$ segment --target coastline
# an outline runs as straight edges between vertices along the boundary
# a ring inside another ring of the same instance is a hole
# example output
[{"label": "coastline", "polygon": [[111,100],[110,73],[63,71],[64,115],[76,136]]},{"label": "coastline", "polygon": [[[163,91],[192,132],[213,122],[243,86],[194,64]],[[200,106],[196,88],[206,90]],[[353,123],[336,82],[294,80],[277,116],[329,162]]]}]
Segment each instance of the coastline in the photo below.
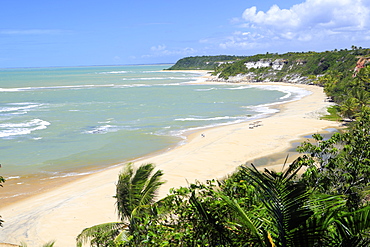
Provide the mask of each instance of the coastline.
[{"label": "coastline", "polygon": [[[277,85],[301,87],[313,93],[299,100],[275,106],[281,111],[267,118],[259,119],[263,125],[250,130],[248,122],[216,127],[195,132],[190,134],[186,144],[164,152],[134,160],[136,166],[145,163],[155,163],[158,169],[163,169],[167,183],[163,185],[160,191],[160,197],[165,196],[172,187],[184,186],[197,180],[202,181],[209,179],[223,177],[231,173],[240,165],[247,161],[283,151],[289,148],[292,141],[300,139],[303,135],[315,133],[330,127],[339,127],[338,123],[316,119],[330,103],[324,101],[326,97],[321,88],[316,86],[282,83],[239,83],[250,85]],[[122,168],[122,165],[83,177],[40,194],[2,208],[0,214],[5,221],[4,226],[0,234],[0,242],[18,243],[24,241],[32,247],[56,239],[55,247],[75,245],[75,237],[86,227],[101,223],[117,220],[114,204],[115,184],[119,172]],[[220,83],[200,81],[202,83]]]}]

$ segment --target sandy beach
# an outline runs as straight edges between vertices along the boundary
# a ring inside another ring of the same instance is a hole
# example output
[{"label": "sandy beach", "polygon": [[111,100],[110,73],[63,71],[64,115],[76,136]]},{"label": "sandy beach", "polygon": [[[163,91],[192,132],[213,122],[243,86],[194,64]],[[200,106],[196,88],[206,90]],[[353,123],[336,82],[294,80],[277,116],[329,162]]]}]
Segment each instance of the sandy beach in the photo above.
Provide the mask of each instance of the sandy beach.
[{"label": "sandy beach", "polygon": [[[134,164],[154,163],[165,172],[164,179],[168,182],[160,189],[160,197],[165,196],[172,187],[184,186],[196,180],[203,181],[214,178],[221,178],[231,173],[240,165],[248,161],[271,154],[281,152],[289,148],[290,142],[298,139],[304,135],[320,132],[329,127],[339,127],[338,123],[318,119],[325,111],[326,107],[330,105],[321,87],[306,85],[294,85],[312,92],[312,94],[296,101],[277,106],[281,112],[260,120],[262,124],[258,127],[250,128],[250,122],[243,123],[213,128],[190,134],[186,144],[156,155],[136,160]],[[75,237],[85,228],[99,223],[117,221],[114,197],[116,180],[123,165],[84,177],[49,191],[10,205],[0,208],[0,214],[5,222],[3,227],[0,231],[0,242],[18,244],[22,241],[31,246],[39,246],[52,240],[56,241],[55,247],[75,246]],[[270,83],[274,85],[287,85],[292,86],[294,84]]]}]

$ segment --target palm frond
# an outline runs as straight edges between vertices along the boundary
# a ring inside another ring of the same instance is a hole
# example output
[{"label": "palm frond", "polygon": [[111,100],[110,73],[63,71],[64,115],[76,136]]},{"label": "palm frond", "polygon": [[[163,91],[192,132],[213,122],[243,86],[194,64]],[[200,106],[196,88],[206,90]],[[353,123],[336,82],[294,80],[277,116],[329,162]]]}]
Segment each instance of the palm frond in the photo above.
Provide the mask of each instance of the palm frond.
[{"label": "palm frond", "polygon": [[120,173],[116,189],[117,207],[118,213],[121,220],[130,219],[135,208],[145,205],[153,203],[157,191],[159,187],[163,184],[160,180],[164,173],[160,170],[156,171],[152,176],[155,166],[152,164],[144,164],[139,167],[134,171],[131,163],[126,166],[125,170]]},{"label": "palm frond", "polygon": [[340,243],[339,247],[347,247],[349,246],[354,247],[366,247],[370,246],[370,239],[368,238],[353,237],[349,239],[346,239]]},{"label": "palm frond", "polygon": [[128,237],[129,233],[127,230],[124,230],[120,232],[114,240],[114,242],[117,242],[121,241],[125,242],[128,241]]},{"label": "palm frond", "polygon": [[51,241],[47,243],[42,246],[43,247],[53,247],[55,243],[55,241]]},{"label": "palm frond", "polygon": [[[164,182],[160,180],[163,175],[163,171],[159,170],[155,172],[146,183],[145,186],[141,192],[141,199],[139,203],[139,205],[144,205],[151,204],[153,203],[157,192],[159,188]],[[154,168],[153,166],[153,169],[150,171],[152,172]]]},{"label": "palm frond", "polygon": [[208,229],[209,237],[209,241],[211,242],[215,242],[218,244],[222,246],[228,246],[232,244],[231,240],[228,236],[226,229],[222,224],[220,224],[218,220],[209,212],[207,210],[203,205],[203,203],[195,196],[195,192],[193,191],[190,197],[189,202],[194,206],[200,217],[199,219],[205,224],[205,225],[204,229]]},{"label": "palm frond", "polygon": [[[43,244],[42,247],[53,247],[55,243],[55,241],[50,241],[50,242]],[[27,247],[28,245],[24,242],[20,242],[22,243],[18,246],[23,247]]]},{"label": "palm frond", "polygon": [[[317,246],[318,243],[321,243],[327,236],[323,233],[327,231],[330,224],[331,220],[329,215],[324,213],[322,217],[309,217],[306,221],[301,223],[297,228],[291,230],[288,234],[288,239],[291,246],[297,246],[304,247]],[[320,244],[318,246],[326,246],[328,245]],[[325,241],[326,244],[332,241]]]},{"label": "palm frond", "polygon": [[24,242],[23,241],[20,243],[20,247],[27,247],[28,245]]},{"label": "palm frond", "polygon": [[113,239],[119,235],[123,230],[127,229],[128,225],[121,222],[113,222],[109,223],[106,223],[97,225],[87,228],[84,229],[77,237],[77,247],[82,246],[83,243],[92,242],[96,241],[97,240],[102,237],[109,236]]},{"label": "palm frond", "polygon": [[238,217],[239,222],[244,226],[251,231],[253,236],[262,247],[264,242],[264,238],[263,236],[264,234],[261,227],[262,225],[262,221],[258,220],[252,220],[248,215],[240,206],[236,200],[233,200],[227,196],[220,193],[218,195],[221,199],[225,201],[230,208]]},{"label": "palm frond", "polygon": [[305,237],[305,240],[300,241],[303,243],[305,242],[308,244],[299,246],[310,246],[311,240],[315,237],[305,233],[311,233],[316,235],[318,228],[317,224],[308,225],[307,220],[313,215],[313,211],[307,206],[307,202],[309,199],[309,194],[305,187],[302,183],[295,183],[294,178],[301,166],[291,166],[285,171],[281,173],[277,173],[266,169],[263,173],[259,172],[253,164],[251,168],[246,168],[245,176],[255,187],[257,192],[260,196],[262,201],[268,210],[274,226],[271,229],[272,238],[281,246],[287,246],[294,242],[298,236]]},{"label": "palm frond", "polygon": [[144,191],[146,183],[150,177],[151,174],[154,169],[154,165],[152,164],[144,164],[139,167],[138,167],[133,176],[131,179],[131,183],[132,195],[135,200],[135,206],[139,206],[141,199],[143,190]]},{"label": "palm frond", "polygon": [[131,162],[130,164],[127,164],[125,168],[119,175],[118,182],[116,186],[116,195],[114,196],[117,200],[117,209],[119,216],[121,220],[128,219],[130,216],[133,209],[132,207],[134,198],[132,196],[132,186],[131,179],[134,173]]},{"label": "palm frond", "polygon": [[350,238],[356,236],[362,236],[366,234],[369,234],[370,224],[370,206],[368,206],[364,208],[353,212],[347,213],[343,215],[338,216],[335,222],[338,232],[343,239]]}]

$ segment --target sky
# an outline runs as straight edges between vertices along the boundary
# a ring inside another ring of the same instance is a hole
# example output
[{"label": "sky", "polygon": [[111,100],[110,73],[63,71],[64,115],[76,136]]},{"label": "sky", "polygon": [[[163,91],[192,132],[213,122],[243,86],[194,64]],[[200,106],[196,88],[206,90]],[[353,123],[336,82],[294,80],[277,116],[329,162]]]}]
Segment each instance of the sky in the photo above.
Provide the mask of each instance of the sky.
[{"label": "sky", "polygon": [[174,63],[183,57],[209,55],[252,55],[264,53],[277,53],[349,49],[353,46],[370,48],[370,0],[231,0],[227,1],[195,0],[182,1],[178,0],[98,0],[56,0],[52,1],[38,0],[0,0],[0,68],[23,67],[146,64],[161,63]]}]

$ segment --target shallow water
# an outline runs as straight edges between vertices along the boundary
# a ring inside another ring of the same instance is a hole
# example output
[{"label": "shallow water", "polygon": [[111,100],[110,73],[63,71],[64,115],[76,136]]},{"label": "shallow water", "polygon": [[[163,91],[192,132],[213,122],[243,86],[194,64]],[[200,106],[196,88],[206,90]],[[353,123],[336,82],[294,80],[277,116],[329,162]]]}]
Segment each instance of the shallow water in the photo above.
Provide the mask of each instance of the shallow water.
[{"label": "shallow water", "polygon": [[265,86],[247,86],[235,84],[225,85],[205,85],[189,83],[195,81],[199,74],[184,72],[161,71],[168,65],[148,65],[144,66],[107,66],[56,68],[0,69],[0,151],[1,175],[8,179],[15,179],[32,173],[54,178],[79,175],[77,171],[86,168],[103,168],[179,144],[185,142],[185,133],[192,130],[241,122],[266,116],[274,112],[269,105],[292,100],[306,95],[307,91],[293,87]]}]

